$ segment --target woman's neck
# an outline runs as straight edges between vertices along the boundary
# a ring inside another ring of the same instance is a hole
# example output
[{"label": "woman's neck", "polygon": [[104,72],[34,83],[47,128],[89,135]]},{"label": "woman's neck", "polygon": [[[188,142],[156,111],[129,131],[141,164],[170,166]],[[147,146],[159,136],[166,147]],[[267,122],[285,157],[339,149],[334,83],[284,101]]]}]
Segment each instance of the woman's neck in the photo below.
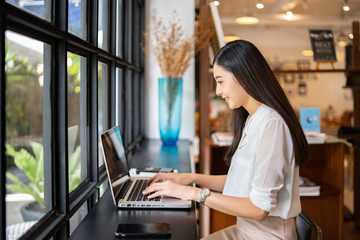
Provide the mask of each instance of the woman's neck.
[{"label": "woman's neck", "polygon": [[262,104],[262,103],[254,99],[251,99],[248,103],[246,107],[244,105],[244,107],[247,111],[249,114],[249,116],[253,115],[258,109]]}]

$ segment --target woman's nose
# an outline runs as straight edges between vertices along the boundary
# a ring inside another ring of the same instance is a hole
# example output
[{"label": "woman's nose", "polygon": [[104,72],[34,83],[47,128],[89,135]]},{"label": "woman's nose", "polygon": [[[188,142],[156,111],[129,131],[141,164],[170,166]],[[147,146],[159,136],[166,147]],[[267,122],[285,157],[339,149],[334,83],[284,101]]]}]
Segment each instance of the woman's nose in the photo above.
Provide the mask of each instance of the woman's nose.
[{"label": "woman's nose", "polygon": [[222,93],[221,92],[219,88],[220,87],[216,87],[216,93],[215,91],[216,95],[221,96]]}]

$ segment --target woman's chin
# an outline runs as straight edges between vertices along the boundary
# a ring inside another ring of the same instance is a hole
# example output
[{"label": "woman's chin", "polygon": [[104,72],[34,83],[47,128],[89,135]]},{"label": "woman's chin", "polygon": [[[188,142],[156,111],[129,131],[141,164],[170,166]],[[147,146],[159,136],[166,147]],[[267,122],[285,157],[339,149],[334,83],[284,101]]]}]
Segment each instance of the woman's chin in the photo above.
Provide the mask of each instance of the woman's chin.
[{"label": "woman's chin", "polygon": [[230,102],[229,101],[228,105],[231,110],[237,109],[238,108],[242,106],[240,104],[240,106],[233,104]]},{"label": "woman's chin", "polygon": [[232,105],[233,104],[228,104],[229,108],[233,110],[233,109],[237,108]]}]

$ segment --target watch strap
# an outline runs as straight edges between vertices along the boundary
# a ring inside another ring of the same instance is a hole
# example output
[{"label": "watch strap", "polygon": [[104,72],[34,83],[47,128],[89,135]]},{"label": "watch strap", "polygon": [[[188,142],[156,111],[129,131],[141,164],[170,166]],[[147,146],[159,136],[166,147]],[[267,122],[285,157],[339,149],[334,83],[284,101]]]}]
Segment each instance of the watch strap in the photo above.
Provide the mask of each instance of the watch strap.
[{"label": "watch strap", "polygon": [[200,192],[200,202],[199,200],[200,205],[204,206],[205,204],[205,200],[210,194],[210,190],[205,188],[206,189],[202,189]]}]

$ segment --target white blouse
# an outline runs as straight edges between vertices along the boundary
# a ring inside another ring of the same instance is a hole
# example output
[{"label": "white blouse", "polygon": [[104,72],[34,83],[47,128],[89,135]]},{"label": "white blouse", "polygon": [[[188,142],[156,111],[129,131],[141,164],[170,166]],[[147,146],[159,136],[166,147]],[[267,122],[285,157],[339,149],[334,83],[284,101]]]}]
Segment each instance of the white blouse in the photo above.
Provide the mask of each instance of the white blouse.
[{"label": "white blouse", "polygon": [[265,211],[269,212],[269,216],[277,216],[286,219],[297,216],[301,210],[299,191],[299,168],[295,163],[295,159],[292,140],[290,132],[283,118],[274,110],[263,104],[257,110],[254,114],[248,117],[243,130],[243,134],[238,147],[232,158],[223,192],[224,195],[249,198],[254,205]]}]

